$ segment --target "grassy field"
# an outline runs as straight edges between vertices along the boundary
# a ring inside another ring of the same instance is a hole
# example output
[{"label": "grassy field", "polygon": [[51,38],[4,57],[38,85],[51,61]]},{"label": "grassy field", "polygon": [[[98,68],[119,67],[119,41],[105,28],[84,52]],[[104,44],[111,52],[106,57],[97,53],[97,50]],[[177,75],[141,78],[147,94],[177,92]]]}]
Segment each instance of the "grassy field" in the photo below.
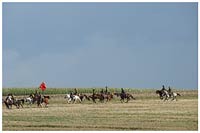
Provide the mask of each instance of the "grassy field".
[{"label": "grassy field", "polygon": [[[31,107],[25,105],[25,107],[20,109],[12,108],[14,109],[8,109],[3,105],[2,114],[3,118],[2,123],[3,131],[33,130],[49,130],[53,131],[62,130],[62,131],[69,130],[99,130],[103,131],[112,130],[143,130],[141,131],[151,130],[168,131],[177,130],[198,131],[198,90],[175,90],[183,96],[178,97],[178,101],[167,101],[165,102],[161,101],[155,93],[155,90],[134,90],[130,92],[135,96],[136,100],[132,100],[128,103],[121,103],[117,97],[116,97],[111,101],[107,103],[97,103],[95,104],[90,101],[84,101],[80,104],[68,104],[64,98],[64,94],[51,94],[50,104],[48,108],[39,108],[34,105]],[[24,97],[24,95],[19,95],[18,98]]]}]

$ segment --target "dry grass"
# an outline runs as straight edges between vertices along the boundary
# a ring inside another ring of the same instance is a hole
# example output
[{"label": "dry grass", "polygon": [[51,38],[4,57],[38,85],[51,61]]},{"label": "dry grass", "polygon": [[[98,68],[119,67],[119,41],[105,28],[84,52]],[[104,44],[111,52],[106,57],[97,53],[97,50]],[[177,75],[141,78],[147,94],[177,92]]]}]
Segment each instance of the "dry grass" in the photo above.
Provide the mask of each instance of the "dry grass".
[{"label": "dry grass", "polygon": [[169,130],[167,131],[176,130],[198,130],[198,104],[197,91],[182,91],[183,96],[177,101],[168,101],[164,102],[158,99],[157,95],[153,92],[139,92],[133,95],[138,99],[127,103],[120,103],[118,98],[116,98],[112,101],[107,103],[100,103],[94,104],[88,101],[84,101],[84,103],[80,104],[67,104],[62,95],[52,95],[52,98],[50,100],[50,104],[48,108],[37,108],[35,104],[31,107],[26,106],[22,109],[18,109],[14,108],[9,110],[3,106],[3,130],[11,130],[9,131],[18,130],[53,130],[51,131],[60,130],[126,130]]}]

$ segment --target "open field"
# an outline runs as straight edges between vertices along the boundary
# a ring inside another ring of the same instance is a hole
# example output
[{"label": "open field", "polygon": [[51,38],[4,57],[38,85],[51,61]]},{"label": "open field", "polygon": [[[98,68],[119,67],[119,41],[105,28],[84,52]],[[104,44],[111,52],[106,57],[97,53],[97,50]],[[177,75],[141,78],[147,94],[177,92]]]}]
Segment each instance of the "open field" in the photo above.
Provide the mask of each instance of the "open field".
[{"label": "open field", "polygon": [[[68,104],[64,98],[64,94],[51,94],[50,104],[48,108],[39,108],[34,105],[32,107],[26,106],[26,104],[24,108],[16,109],[14,106],[13,109],[7,109],[3,104],[3,115],[2,126],[4,131],[29,130],[49,130],[53,131],[58,130],[105,130],[163,130],[167,131],[176,130],[181,130],[198,131],[198,90],[175,90],[183,96],[178,97],[178,101],[167,101],[165,102],[161,101],[155,93],[155,90],[135,90],[131,92],[137,100],[133,101],[132,99],[129,103],[121,103],[117,97],[116,97],[111,101],[107,103],[97,103],[95,104],[90,101],[85,101],[80,104]],[[20,95],[16,97],[22,98],[25,95]]]}]

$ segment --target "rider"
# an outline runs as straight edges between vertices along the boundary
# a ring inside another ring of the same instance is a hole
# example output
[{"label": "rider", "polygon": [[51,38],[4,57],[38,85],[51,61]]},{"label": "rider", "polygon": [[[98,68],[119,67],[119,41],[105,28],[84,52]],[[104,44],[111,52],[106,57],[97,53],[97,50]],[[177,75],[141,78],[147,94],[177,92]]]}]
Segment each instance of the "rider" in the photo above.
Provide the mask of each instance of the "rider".
[{"label": "rider", "polygon": [[38,90],[35,90],[35,94],[34,94],[36,97],[39,96],[38,93],[39,95]]},{"label": "rider", "polygon": [[121,93],[124,94],[125,94],[125,92],[123,88],[121,88]]},{"label": "rider", "polygon": [[122,96],[126,97],[124,96],[126,95],[125,92],[123,88],[121,88],[121,92]]},{"label": "rider", "polygon": [[95,89],[93,89],[93,97],[95,94]]},{"label": "rider", "polygon": [[77,95],[78,93],[76,87],[74,90],[74,95]]},{"label": "rider", "polygon": [[168,92],[171,97],[171,95],[172,91],[170,87],[170,85],[168,91]]},{"label": "rider", "polygon": [[104,93],[103,89],[99,92],[102,94]]},{"label": "rider", "polygon": [[108,92],[107,88],[108,88],[106,85],[105,89],[106,87],[105,94],[109,93]]},{"label": "rider", "polygon": [[165,88],[163,84],[162,86],[162,90],[161,88],[162,93],[162,97],[166,96],[165,100],[166,99],[169,98],[169,94],[167,90]]},{"label": "rider", "polygon": [[73,93],[71,91],[70,96],[71,100],[73,100]]},{"label": "rider", "polygon": [[166,90],[164,86],[165,85],[162,85],[162,89],[160,90],[165,91]]}]

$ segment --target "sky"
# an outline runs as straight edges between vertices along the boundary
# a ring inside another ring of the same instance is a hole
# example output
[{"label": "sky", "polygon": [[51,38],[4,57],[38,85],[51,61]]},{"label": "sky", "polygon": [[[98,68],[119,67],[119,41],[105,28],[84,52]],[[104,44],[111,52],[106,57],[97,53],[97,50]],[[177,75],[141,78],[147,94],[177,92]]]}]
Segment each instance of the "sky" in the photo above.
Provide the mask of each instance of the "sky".
[{"label": "sky", "polygon": [[198,83],[198,61],[197,57],[198,53],[198,14],[197,3],[136,3],[131,3],[3,3],[3,45],[2,49],[3,55],[2,70],[3,87],[37,87],[44,80],[49,88],[54,87],[61,88],[66,87],[102,87],[147,88],[160,88],[164,85],[174,88],[197,89]]}]

